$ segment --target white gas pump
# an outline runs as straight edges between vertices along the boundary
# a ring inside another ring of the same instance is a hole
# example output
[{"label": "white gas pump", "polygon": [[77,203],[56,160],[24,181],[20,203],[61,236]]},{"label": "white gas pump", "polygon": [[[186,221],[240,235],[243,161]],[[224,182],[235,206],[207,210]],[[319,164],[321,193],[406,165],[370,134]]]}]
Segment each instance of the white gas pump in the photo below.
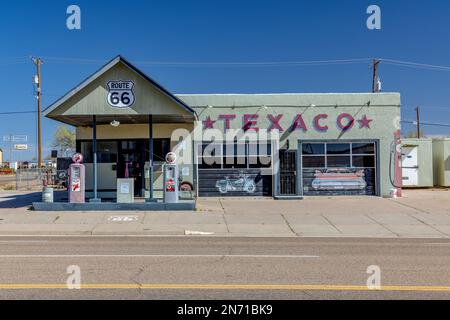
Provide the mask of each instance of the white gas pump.
[{"label": "white gas pump", "polygon": [[76,153],[72,158],[73,164],[70,165],[69,170],[69,183],[68,187],[69,199],[69,203],[85,203],[85,167],[82,163],[83,161],[83,157],[81,153]]},{"label": "white gas pump", "polygon": [[179,179],[178,166],[179,165],[175,164],[176,160],[176,153],[171,152],[166,155],[166,162],[163,166],[164,194],[164,203],[178,203],[179,199],[179,191],[178,193],[179,185]]}]

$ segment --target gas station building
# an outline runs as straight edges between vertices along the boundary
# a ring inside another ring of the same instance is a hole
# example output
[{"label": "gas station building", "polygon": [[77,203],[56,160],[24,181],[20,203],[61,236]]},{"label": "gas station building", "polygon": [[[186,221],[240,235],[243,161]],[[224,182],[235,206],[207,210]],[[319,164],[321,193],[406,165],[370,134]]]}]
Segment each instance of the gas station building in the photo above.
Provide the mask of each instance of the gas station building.
[{"label": "gas station building", "polygon": [[273,197],[279,199],[293,199],[308,196],[350,195],[385,196],[400,195],[402,179],[399,161],[401,153],[398,147],[400,135],[400,93],[302,94],[173,94],[119,55],[44,111],[46,117],[76,127],[77,151],[83,155],[86,172],[85,185],[87,198],[97,200],[116,199],[118,191],[117,179],[133,179],[134,196],[148,200],[161,199],[166,185],[162,168],[168,152],[176,152],[178,166],[180,199],[194,199],[198,197]]}]

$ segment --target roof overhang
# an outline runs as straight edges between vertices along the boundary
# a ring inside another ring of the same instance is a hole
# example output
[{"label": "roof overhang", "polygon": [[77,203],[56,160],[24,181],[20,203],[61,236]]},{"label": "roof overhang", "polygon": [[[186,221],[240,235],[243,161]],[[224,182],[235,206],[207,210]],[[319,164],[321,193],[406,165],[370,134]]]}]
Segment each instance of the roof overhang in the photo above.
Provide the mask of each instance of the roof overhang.
[{"label": "roof overhang", "polygon": [[153,114],[153,123],[191,123],[197,119],[197,115],[195,111],[184,102],[130,63],[120,55],[115,58],[106,64],[96,72],[67,93],[43,111],[44,116],[73,126],[88,126],[92,125],[94,114],[98,124],[109,123],[114,120],[118,121],[124,124],[131,124],[148,123],[148,115],[152,114],[150,111],[146,112],[138,112],[132,111],[124,112],[111,107],[107,112],[101,112],[97,114],[94,112],[87,112],[75,114],[71,114],[67,112],[67,104],[70,108],[70,103],[71,99],[81,94],[81,92],[107,72],[119,64],[123,64],[127,68],[136,74],[142,79],[148,83],[160,93],[180,108],[180,112],[175,114]]},{"label": "roof overhang", "polygon": [[[121,124],[145,124],[149,123],[149,115],[96,115],[96,125],[110,124],[114,121],[118,121]],[[53,119],[63,123],[77,127],[92,126],[94,118],[93,115],[72,115],[70,116],[62,116],[50,117]],[[196,119],[187,117],[177,116],[170,116],[152,115],[152,123],[192,123]]]}]

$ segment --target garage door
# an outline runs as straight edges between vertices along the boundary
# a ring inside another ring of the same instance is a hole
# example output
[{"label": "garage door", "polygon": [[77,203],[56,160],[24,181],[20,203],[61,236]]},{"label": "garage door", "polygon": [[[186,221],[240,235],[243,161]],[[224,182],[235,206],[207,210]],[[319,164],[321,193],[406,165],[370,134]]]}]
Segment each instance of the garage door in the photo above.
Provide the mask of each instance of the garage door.
[{"label": "garage door", "polygon": [[357,142],[349,143],[328,142],[324,143],[302,143],[301,147],[302,177],[303,192],[305,196],[338,195],[376,195],[377,186],[376,175],[376,145],[372,142]]},{"label": "garage door", "polygon": [[205,143],[200,149],[198,155],[198,184],[199,196],[204,197],[219,197],[272,196],[272,178],[271,171],[272,165],[271,148],[270,144],[257,144],[253,145],[249,144],[219,145],[213,145]]}]

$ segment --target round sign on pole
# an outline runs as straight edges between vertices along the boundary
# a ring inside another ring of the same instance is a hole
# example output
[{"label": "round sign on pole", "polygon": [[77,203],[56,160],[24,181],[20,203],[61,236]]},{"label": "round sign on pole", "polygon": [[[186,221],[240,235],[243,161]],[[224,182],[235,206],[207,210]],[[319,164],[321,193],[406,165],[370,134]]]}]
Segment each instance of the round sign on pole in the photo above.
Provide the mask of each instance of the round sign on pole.
[{"label": "round sign on pole", "polygon": [[175,163],[177,158],[175,153],[173,152],[169,152],[166,156],[166,162],[169,164],[173,164]]},{"label": "round sign on pole", "polygon": [[81,163],[83,162],[83,158],[84,158],[82,154],[80,153],[75,153],[72,157],[72,161],[75,163]]}]

